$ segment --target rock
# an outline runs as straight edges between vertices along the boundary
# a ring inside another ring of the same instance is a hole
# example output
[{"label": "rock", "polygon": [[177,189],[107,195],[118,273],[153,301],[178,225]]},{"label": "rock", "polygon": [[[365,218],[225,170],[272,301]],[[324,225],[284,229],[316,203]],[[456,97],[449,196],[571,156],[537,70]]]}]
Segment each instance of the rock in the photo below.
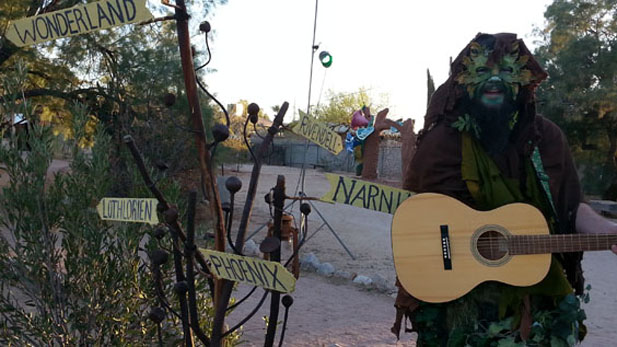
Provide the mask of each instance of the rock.
[{"label": "rock", "polygon": [[366,286],[370,286],[372,282],[371,278],[367,277],[368,276],[358,275],[360,276],[356,276],[353,281],[354,284]]},{"label": "rock", "polygon": [[340,270],[336,270],[333,275],[334,277],[341,278],[347,280],[352,280],[356,275],[346,271]]},{"label": "rock", "polygon": [[372,276],[371,275],[372,285],[374,287],[381,292],[390,292],[392,289],[387,280],[380,275],[376,274]]},{"label": "rock", "polygon": [[317,267],[317,273],[321,274],[319,275],[329,276],[333,275],[335,271],[335,269],[333,265],[329,263],[323,263]]},{"label": "rock", "polygon": [[261,254],[257,245],[253,240],[249,240],[245,242],[243,250],[243,254],[247,256],[260,256]]},{"label": "rock", "polygon": [[318,259],[313,252],[306,254],[300,258],[301,269],[307,271],[316,271],[319,267],[320,263]]}]

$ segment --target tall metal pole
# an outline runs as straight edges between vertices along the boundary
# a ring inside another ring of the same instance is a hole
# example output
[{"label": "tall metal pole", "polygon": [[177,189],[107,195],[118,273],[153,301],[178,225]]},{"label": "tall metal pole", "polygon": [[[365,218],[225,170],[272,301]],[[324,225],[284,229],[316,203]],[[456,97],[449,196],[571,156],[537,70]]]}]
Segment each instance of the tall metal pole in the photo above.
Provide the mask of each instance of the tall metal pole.
[{"label": "tall metal pole", "polygon": [[315,5],[314,28],[313,32],[313,36],[311,48],[311,60],[310,73],[309,82],[308,97],[307,110],[307,114],[310,114],[310,103],[312,87],[313,63],[314,65],[314,54],[317,49],[315,45],[316,35],[317,15],[318,11],[318,0],[316,0]]},{"label": "tall metal pole", "polygon": [[[314,61],[314,54],[317,49],[315,45],[316,35],[316,31],[318,8],[318,0],[315,0],[315,8],[314,23],[313,36],[311,48],[311,60],[309,82],[308,97],[306,113],[308,115],[310,115],[310,109],[312,86],[313,69]],[[309,144],[308,140],[305,140],[305,145],[301,170],[300,179],[301,185],[300,185],[302,192],[304,192],[305,170],[306,159],[306,155],[308,151]],[[296,186],[296,190],[293,195],[297,195],[298,191],[298,186]]]}]

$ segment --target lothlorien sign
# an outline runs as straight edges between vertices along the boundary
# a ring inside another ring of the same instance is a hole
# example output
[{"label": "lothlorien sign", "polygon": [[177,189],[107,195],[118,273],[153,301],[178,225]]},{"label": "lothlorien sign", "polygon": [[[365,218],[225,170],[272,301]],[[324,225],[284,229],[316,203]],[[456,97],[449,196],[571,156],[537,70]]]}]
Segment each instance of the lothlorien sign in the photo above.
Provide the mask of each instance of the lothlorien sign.
[{"label": "lothlorien sign", "polygon": [[20,47],[91,32],[117,26],[149,20],[153,17],[145,5],[146,0],[105,0],[86,4],[81,4],[65,9],[42,14],[10,22],[5,35],[11,42]]},{"label": "lothlorien sign", "polygon": [[157,213],[158,200],[153,198],[113,198],[107,197],[102,199],[97,206],[97,211],[101,219],[105,220],[131,222],[135,222],[153,224],[159,224]]}]

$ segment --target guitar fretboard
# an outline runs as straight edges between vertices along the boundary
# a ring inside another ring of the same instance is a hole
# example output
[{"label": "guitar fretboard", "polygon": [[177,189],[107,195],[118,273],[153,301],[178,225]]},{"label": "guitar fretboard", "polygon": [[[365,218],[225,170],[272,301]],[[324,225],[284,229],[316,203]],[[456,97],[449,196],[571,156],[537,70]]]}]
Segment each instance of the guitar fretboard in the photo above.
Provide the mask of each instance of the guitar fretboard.
[{"label": "guitar fretboard", "polygon": [[558,253],[588,251],[608,250],[612,245],[617,244],[617,235],[609,234],[566,234],[564,235],[517,235],[508,237],[508,252],[513,255],[535,254]]}]

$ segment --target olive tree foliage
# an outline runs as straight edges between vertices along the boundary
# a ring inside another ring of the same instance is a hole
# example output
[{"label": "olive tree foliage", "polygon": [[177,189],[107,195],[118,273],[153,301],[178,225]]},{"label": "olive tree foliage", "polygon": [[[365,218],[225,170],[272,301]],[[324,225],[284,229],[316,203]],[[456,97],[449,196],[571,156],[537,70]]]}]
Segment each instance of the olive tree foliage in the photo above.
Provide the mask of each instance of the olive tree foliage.
[{"label": "olive tree foliage", "polygon": [[[194,160],[188,156],[192,137],[188,117],[190,113],[186,97],[176,34],[175,22],[171,20],[142,25],[132,24],[56,40],[28,47],[17,47],[4,37],[9,21],[43,13],[67,8],[76,4],[89,2],[84,0],[17,0],[0,3],[0,77],[13,69],[15,62],[21,59],[25,62],[29,74],[24,86],[24,96],[31,98],[33,104],[41,105],[60,133],[67,133],[71,123],[71,114],[66,112],[67,106],[77,101],[88,106],[92,115],[102,122],[111,136],[115,153],[119,153],[122,136],[131,134],[141,146],[145,157],[155,161],[162,161],[172,170],[182,170],[193,164]],[[225,0],[203,0],[190,2],[189,12],[199,10],[192,21],[191,34],[199,44],[194,57],[197,66],[201,64],[209,57],[203,45],[203,35],[197,28],[200,20]],[[150,1],[148,6],[155,16],[173,15],[175,9]],[[212,123],[212,110],[208,96],[201,94],[203,115],[209,127]],[[111,164],[119,171],[125,171],[127,165],[115,159]],[[203,82],[208,69],[201,69],[197,75]],[[126,183],[117,190],[126,189]]]},{"label": "olive tree foliage", "polygon": [[[101,221],[96,212],[96,204],[105,196],[151,197],[122,142],[123,135],[132,135],[143,153],[149,168],[161,160],[168,171],[152,170],[151,175],[170,202],[184,212],[184,197],[168,173],[190,163],[193,145],[174,22],[170,21],[144,25],[130,25],[27,47],[16,47],[4,37],[8,21],[69,7],[86,1],[56,0],[0,1],[0,177],[0,341],[0,345],[122,345],[174,345],[181,338],[180,323],[175,313],[180,312],[173,291],[174,279],[172,265],[169,261],[161,266],[163,298],[155,292],[148,254],[154,249],[172,249],[171,239],[164,234],[161,239],[150,237],[153,228],[142,224]],[[212,305],[203,276],[199,276],[197,286],[199,310],[204,331],[211,331]],[[66,160],[71,165],[66,172],[48,173],[57,149],[57,133],[66,134]],[[11,120],[17,113],[29,122],[28,132],[13,130]],[[147,319],[153,307],[162,307],[166,315],[159,325]],[[211,121],[209,101],[202,95],[204,120]],[[201,1],[201,8],[207,10],[220,1]],[[83,139],[90,139],[91,149],[83,149]],[[198,50],[195,57],[198,64],[205,59]],[[162,14],[173,13],[169,8],[160,6]],[[87,125],[94,117],[96,126]]]},{"label": "olive tree foliage", "polygon": [[566,133],[578,163],[582,166],[584,188],[589,193],[603,193],[615,180],[617,169],[615,158],[617,150],[617,0],[586,1],[582,0],[556,0],[547,8],[545,15],[547,26],[537,32],[543,38],[535,53],[549,74],[547,81],[540,85],[538,92],[539,111],[562,127]]}]

